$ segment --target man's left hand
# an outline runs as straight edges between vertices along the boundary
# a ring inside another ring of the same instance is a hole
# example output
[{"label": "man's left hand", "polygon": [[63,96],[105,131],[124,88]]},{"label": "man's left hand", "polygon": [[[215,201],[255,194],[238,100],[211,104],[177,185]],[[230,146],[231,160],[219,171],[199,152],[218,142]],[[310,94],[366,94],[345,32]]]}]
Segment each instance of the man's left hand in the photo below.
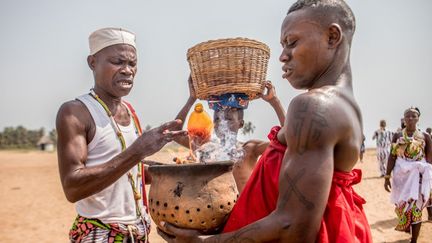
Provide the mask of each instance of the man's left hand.
[{"label": "man's left hand", "polygon": [[162,222],[160,226],[157,229],[158,234],[165,240],[170,243],[179,243],[183,242],[188,243],[202,242],[201,235],[200,231],[188,229],[182,229],[175,226],[171,224],[164,222]]}]

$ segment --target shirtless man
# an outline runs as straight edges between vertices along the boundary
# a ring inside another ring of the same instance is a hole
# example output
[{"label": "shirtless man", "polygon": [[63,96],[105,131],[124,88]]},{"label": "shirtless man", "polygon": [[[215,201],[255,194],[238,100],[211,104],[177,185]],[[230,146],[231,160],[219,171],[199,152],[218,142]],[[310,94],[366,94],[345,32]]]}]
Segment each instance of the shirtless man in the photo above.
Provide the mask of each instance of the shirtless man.
[{"label": "shirtless man", "polygon": [[[243,128],[244,122],[243,118],[244,114],[244,109],[240,108],[228,107],[224,109],[218,109],[214,112],[213,121],[216,135],[221,141],[221,143],[226,143],[225,139],[224,128],[221,124],[225,122],[226,127],[232,135],[235,140],[232,144],[237,144],[238,148],[234,148],[237,150],[243,150],[243,156],[233,165],[233,173],[239,193],[242,191],[253,170],[258,158],[268,146],[269,142],[255,139],[250,140],[244,143],[237,142],[237,136],[239,129]],[[267,91],[261,98],[271,104],[277,115],[280,123],[282,126],[285,118],[285,112],[276,94],[275,87],[267,80],[266,85]],[[190,95],[187,101],[176,117],[176,119],[185,120],[189,111],[196,100],[191,82],[191,78],[189,78],[189,87]],[[184,136],[175,138],[176,142],[188,148],[189,148],[189,136]],[[177,129],[181,129],[180,125]]]},{"label": "shirtless man", "polygon": [[[353,94],[351,69],[349,60],[351,43],[355,29],[355,21],[353,13],[343,0],[299,0],[291,6],[281,28],[281,42],[283,49],[280,60],[283,64],[284,77],[294,88],[308,90],[297,96],[290,102],[284,126],[277,135],[280,141],[286,141],[287,147],[279,175],[279,194],[274,211],[258,221],[248,222],[243,226],[232,228],[230,232],[217,235],[199,235],[198,231],[181,229],[164,222],[160,225],[168,234],[158,231],[168,242],[266,242],[270,241],[287,242],[371,242],[370,229],[362,208],[364,200],[353,191],[351,185],[360,182],[361,172],[353,169],[358,159],[362,140],[362,120],[360,111]],[[258,209],[267,202],[250,204],[247,197],[242,204],[241,200],[246,188],[234,207]],[[234,208],[230,216],[237,214]],[[244,212],[243,217],[249,217]]]}]

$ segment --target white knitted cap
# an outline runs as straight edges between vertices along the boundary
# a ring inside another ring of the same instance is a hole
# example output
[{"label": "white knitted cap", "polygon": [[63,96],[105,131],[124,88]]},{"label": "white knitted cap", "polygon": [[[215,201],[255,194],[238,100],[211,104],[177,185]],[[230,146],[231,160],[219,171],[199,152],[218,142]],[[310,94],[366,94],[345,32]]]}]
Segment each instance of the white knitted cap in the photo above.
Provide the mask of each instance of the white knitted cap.
[{"label": "white knitted cap", "polygon": [[132,46],[136,49],[136,41],[135,43],[136,38],[135,34],[127,30],[120,28],[104,28],[94,31],[89,37],[89,41],[90,55],[92,55],[103,49],[103,48],[117,44],[127,44]]}]

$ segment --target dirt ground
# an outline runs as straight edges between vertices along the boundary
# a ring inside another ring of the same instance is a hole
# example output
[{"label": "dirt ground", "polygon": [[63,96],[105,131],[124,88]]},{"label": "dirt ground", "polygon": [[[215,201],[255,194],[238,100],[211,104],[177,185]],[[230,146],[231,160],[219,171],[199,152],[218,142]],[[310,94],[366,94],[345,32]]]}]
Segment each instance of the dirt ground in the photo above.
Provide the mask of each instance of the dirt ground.
[{"label": "dirt ground", "polygon": [[[67,234],[75,215],[74,206],[66,200],[61,187],[59,179],[56,154],[44,152],[0,151],[0,214],[3,218],[0,222],[0,242],[47,242],[51,243],[68,242]],[[365,210],[370,224],[374,242],[390,242],[394,243],[409,242],[410,235],[392,230],[397,223],[392,204],[389,200],[389,195],[383,188],[383,179],[378,177],[378,169],[374,150],[367,150],[363,163],[358,163],[357,167],[363,170],[363,180],[356,188],[357,192],[367,200]],[[427,222],[422,225],[419,242],[432,242],[432,223]],[[173,156],[172,152],[166,150],[148,158],[157,161],[169,161]],[[151,236],[152,243],[164,242],[153,229]]]}]

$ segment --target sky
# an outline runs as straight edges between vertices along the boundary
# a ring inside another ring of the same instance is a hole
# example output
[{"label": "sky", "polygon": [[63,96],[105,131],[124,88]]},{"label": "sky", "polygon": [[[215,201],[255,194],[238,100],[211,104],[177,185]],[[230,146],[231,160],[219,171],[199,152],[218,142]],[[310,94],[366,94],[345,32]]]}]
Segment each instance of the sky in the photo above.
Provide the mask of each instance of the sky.
[{"label": "sky", "polygon": [[[216,1],[200,0],[130,0],[120,1],[108,0],[76,1],[20,0],[1,0],[0,5],[0,93],[0,132],[5,127],[22,125],[30,130],[45,127],[48,131],[55,127],[56,114],[61,104],[89,91],[93,84],[93,77],[86,61],[88,53],[88,35],[95,30],[104,27],[122,27],[137,33],[138,72],[132,92],[125,99],[134,105],[143,125],[157,126],[174,118],[189,96],[187,82],[189,67],[186,58],[187,49],[203,41],[223,38],[244,37],[258,40],[267,44],[271,50],[267,79],[272,81],[285,110],[294,96],[304,91],[295,90],[282,77],[281,64],[278,59],[282,49],[280,45],[280,27],[288,9],[294,0],[220,0]],[[357,27],[352,46],[351,57],[354,93],[362,112],[367,146],[374,146],[372,135],[379,125],[379,120],[386,119],[389,130],[395,130],[399,125],[404,110],[410,106],[418,106],[422,112],[418,128],[432,127],[431,77],[432,63],[432,0],[348,0],[356,17]],[[241,141],[252,138],[265,139],[270,128],[278,123],[277,117],[269,104],[262,100],[253,100],[245,113],[245,120],[253,123],[256,128],[252,135],[240,136]]]}]

